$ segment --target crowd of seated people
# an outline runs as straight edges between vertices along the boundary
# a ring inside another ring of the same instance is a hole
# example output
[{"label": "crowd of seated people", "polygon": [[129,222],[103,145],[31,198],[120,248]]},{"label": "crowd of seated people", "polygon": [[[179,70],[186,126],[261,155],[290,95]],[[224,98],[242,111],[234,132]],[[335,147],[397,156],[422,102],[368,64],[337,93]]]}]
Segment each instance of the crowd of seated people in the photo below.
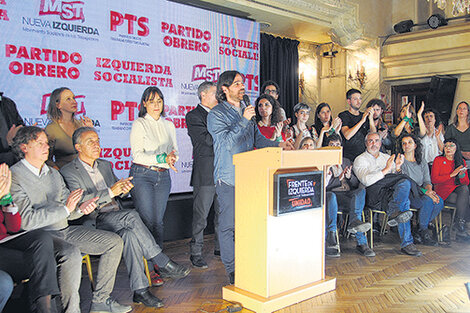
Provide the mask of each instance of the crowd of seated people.
[{"label": "crowd of seated people", "polygon": [[[44,129],[34,126],[24,126],[14,102],[7,98],[8,112],[0,115],[7,126],[2,132],[2,150],[0,154],[0,241],[0,251],[11,253],[10,263],[25,263],[31,289],[29,302],[34,312],[80,312],[79,292],[82,255],[89,254],[99,257],[96,285],[93,291],[91,312],[129,312],[132,308],[117,302],[111,296],[117,269],[122,256],[127,266],[134,302],[157,308],[164,306],[163,301],[150,291],[142,258],[148,260],[152,286],[163,286],[163,278],[179,279],[189,275],[190,269],[171,260],[163,251],[163,220],[171,186],[170,170],[176,171],[178,156],[175,127],[165,116],[163,92],[156,87],[148,87],[142,94],[138,119],[134,121],[130,135],[133,163],[128,178],[117,179],[109,162],[100,158],[100,139],[89,117],[76,118],[78,108],[73,91],[63,86],[51,92],[48,114],[51,123]],[[302,102],[293,107],[292,126],[277,98],[280,86],[270,80],[263,89],[254,107],[257,131],[269,140],[277,142],[291,142],[296,149],[312,150],[327,146],[343,147],[343,162],[327,168],[325,254],[330,257],[340,257],[337,229],[337,211],[342,211],[351,215],[346,229],[357,240],[357,252],[367,257],[375,257],[365,234],[371,227],[370,221],[362,221],[365,208],[378,209],[387,213],[389,227],[397,226],[402,253],[414,256],[422,255],[415,245],[414,236],[419,236],[419,243],[435,246],[439,243],[429,227],[446,203],[456,207],[456,240],[470,243],[470,236],[465,227],[470,218],[467,164],[470,159],[470,120],[468,103],[463,101],[458,104],[454,122],[447,127],[440,121],[438,112],[421,104],[417,114],[410,103],[402,107],[399,121],[394,127],[386,124],[382,116],[386,105],[379,99],[373,99],[367,104],[365,112],[361,112],[362,96],[360,90],[352,89],[346,93],[347,109],[334,118],[329,103],[319,103],[314,112],[313,125],[308,125],[312,107]],[[200,111],[188,115],[188,130],[195,151],[206,151],[204,157],[195,155],[195,166],[207,167],[203,162],[213,162],[212,138],[207,129],[207,114],[217,103],[214,84],[208,83],[199,91]],[[218,204],[211,172],[204,184],[191,180],[198,191],[198,222],[192,224],[194,228],[190,259],[194,267],[208,268],[202,256],[202,235],[211,204]],[[6,302],[16,278],[1,260],[0,265],[0,312]],[[131,194],[135,209],[125,209],[121,200]],[[412,234],[411,209],[416,210],[418,232]],[[93,228],[83,226],[90,221]],[[196,235],[199,248],[195,249]]]}]

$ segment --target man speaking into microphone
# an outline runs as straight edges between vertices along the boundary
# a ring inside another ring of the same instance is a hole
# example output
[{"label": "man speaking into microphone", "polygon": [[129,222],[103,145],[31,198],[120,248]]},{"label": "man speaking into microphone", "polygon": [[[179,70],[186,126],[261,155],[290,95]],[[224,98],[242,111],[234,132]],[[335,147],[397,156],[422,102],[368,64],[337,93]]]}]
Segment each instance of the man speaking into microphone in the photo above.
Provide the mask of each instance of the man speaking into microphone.
[{"label": "man speaking into microphone", "polygon": [[242,74],[236,71],[225,71],[219,76],[216,93],[218,104],[209,112],[207,120],[208,130],[213,139],[214,153],[214,179],[216,186],[216,191],[219,201],[219,222],[218,235],[222,261],[229,276],[230,284],[234,283],[235,275],[234,252],[234,221],[235,199],[235,168],[233,164],[233,154],[249,151],[255,148],[274,147],[278,146],[288,150],[294,149],[290,142],[274,142],[266,138],[260,133],[254,120],[255,110],[248,101],[244,101],[245,89]]}]

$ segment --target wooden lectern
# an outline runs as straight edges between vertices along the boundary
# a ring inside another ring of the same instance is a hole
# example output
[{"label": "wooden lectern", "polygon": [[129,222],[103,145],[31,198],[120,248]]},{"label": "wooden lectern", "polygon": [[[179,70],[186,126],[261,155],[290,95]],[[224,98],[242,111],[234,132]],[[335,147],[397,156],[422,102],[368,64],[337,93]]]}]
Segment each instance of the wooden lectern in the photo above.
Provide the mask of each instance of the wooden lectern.
[{"label": "wooden lectern", "polygon": [[[315,296],[336,289],[336,278],[325,278],[324,264],[325,206],[315,209],[294,212],[274,217],[274,175],[280,172],[298,172],[325,169],[327,165],[342,164],[342,151],[339,146],[318,150],[283,151],[279,148],[268,148],[251,151],[234,155],[233,160],[235,167],[235,285],[223,287],[223,299],[240,302],[245,308],[258,312],[272,312]],[[325,191],[325,184],[323,180],[323,200]]]}]

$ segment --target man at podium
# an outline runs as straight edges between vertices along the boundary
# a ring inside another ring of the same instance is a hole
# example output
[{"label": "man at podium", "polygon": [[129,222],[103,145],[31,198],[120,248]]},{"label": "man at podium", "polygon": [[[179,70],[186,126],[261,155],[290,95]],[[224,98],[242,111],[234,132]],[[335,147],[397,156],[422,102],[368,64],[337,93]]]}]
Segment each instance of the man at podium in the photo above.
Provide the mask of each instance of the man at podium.
[{"label": "man at podium", "polygon": [[292,151],[293,147],[290,142],[275,142],[265,138],[260,132],[255,122],[255,109],[248,101],[244,101],[245,89],[243,76],[238,71],[226,71],[219,76],[217,86],[216,97],[219,103],[209,112],[207,120],[208,129],[214,141],[214,181],[216,185],[216,191],[219,201],[219,221],[218,236],[220,245],[221,259],[229,276],[230,283],[234,284],[235,268],[234,237],[235,185],[235,169],[232,155],[252,150],[255,148],[274,147],[278,146]]}]

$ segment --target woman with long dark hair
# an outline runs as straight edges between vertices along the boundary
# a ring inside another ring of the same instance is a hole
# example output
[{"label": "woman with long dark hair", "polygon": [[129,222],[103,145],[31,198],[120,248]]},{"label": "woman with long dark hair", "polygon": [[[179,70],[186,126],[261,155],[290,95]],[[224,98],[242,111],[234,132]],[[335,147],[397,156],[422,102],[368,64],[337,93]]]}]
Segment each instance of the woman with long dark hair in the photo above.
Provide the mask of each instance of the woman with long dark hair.
[{"label": "woman with long dark hair", "polygon": [[452,137],[444,141],[444,152],[442,156],[436,157],[432,165],[431,178],[433,184],[438,195],[447,202],[455,205],[457,209],[457,228],[456,239],[460,241],[470,241],[470,236],[465,229],[469,208],[469,179],[465,162],[462,156],[458,141]]},{"label": "woman with long dark hair", "polygon": [[133,180],[134,187],[131,192],[134,203],[142,219],[154,236],[158,245],[163,248],[163,236],[164,232],[163,219],[171,187],[170,168],[176,171],[174,164],[178,159],[175,127],[173,123],[164,119],[164,98],[160,89],[156,87],[148,87],[144,92],[141,98],[139,114],[139,118],[134,121],[130,135],[130,142],[133,160],[129,175]]},{"label": "woman with long dark hair", "polygon": [[340,134],[342,123],[341,119],[338,117],[333,120],[331,113],[331,108],[329,104],[325,102],[321,102],[317,107],[315,113],[315,117],[314,128],[317,134],[319,134],[318,139],[316,143],[317,148],[322,147],[325,136],[329,136],[333,133]]},{"label": "woman with long dark hair", "polygon": [[429,223],[440,213],[444,205],[443,201],[433,189],[431,179],[427,162],[424,161],[422,153],[422,144],[416,135],[412,134],[404,134],[400,139],[400,151],[404,156],[404,162],[401,168],[402,172],[410,177],[416,183],[418,187],[416,191],[410,193],[410,206],[419,211],[419,233],[425,245],[435,246],[437,243],[432,237],[428,227]]},{"label": "woman with long dark hair", "polygon": [[68,87],[60,87],[51,92],[47,113],[48,117],[52,122],[44,129],[48,137],[51,151],[49,155],[48,165],[55,167],[57,169],[70,162],[76,157],[77,153],[73,147],[72,136],[75,130],[82,126],[93,127],[93,124],[90,118],[84,117],[77,119],[75,115],[78,109],[78,105],[73,92]]},{"label": "woman with long dark hair", "polygon": [[263,135],[268,139],[275,141],[285,141],[285,135],[282,131],[283,127],[283,123],[281,120],[280,112],[280,108],[275,99],[271,96],[267,94],[263,94],[257,98],[255,102],[255,107],[256,119],[258,128]]}]

